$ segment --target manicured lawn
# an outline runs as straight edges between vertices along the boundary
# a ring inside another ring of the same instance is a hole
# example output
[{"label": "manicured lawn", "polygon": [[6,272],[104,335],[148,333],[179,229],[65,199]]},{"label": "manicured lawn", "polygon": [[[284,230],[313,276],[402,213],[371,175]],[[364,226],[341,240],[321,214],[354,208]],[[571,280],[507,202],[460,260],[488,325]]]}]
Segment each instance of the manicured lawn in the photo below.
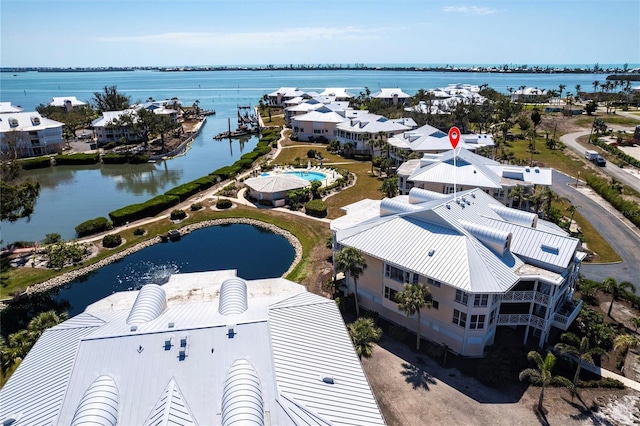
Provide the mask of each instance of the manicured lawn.
[{"label": "manicured lawn", "polygon": [[593,124],[594,119],[598,118],[603,119],[606,124],[610,125],[633,126],[640,124],[640,120],[638,120],[628,117],[613,115],[600,114],[588,117],[584,117],[576,120],[575,124],[583,127],[590,128]]},{"label": "manicured lawn", "polygon": [[[533,155],[533,164],[543,167],[550,167],[563,172],[569,175],[575,175],[580,170],[584,169],[584,164],[581,160],[574,159],[567,155],[561,150],[551,150],[546,145],[546,141],[544,137],[538,137],[536,140],[536,151]],[[505,148],[506,151],[513,151],[516,158],[525,160],[528,165],[531,158],[531,153],[528,149],[529,142],[525,140],[517,140],[509,143],[509,147]]]}]

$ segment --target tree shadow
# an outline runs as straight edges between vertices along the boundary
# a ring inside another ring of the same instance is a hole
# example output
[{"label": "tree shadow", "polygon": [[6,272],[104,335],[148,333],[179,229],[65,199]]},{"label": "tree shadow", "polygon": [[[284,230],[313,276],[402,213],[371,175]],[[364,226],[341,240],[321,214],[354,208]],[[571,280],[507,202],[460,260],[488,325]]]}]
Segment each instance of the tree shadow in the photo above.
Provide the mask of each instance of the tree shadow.
[{"label": "tree shadow", "polygon": [[420,389],[430,390],[430,385],[435,385],[437,383],[433,376],[424,370],[416,366],[406,362],[402,363],[403,370],[401,373],[405,378],[406,382],[411,384],[414,389]]},{"label": "tree shadow", "polygon": [[538,410],[538,407],[536,403],[533,407],[533,410],[535,414],[537,419],[542,426],[550,426],[550,423],[549,423],[543,408],[543,411]]},{"label": "tree shadow", "polygon": [[569,416],[576,421],[584,422],[582,421],[590,420],[594,425],[599,426],[613,426],[613,424],[606,420],[598,417],[593,414],[598,412],[599,408],[597,404],[593,403],[589,406],[583,401],[579,394],[577,396],[581,404],[575,402],[564,397],[561,398],[569,405],[579,412],[578,414],[573,414]]}]

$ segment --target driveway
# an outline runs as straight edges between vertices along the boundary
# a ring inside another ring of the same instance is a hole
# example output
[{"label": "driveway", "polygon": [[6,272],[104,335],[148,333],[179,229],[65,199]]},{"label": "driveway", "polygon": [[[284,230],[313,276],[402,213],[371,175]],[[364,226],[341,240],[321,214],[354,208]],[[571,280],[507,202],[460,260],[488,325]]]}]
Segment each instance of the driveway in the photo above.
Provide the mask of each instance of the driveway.
[{"label": "driveway", "polygon": [[600,233],[609,243],[622,259],[622,263],[608,264],[596,264],[584,263],[581,267],[581,272],[586,278],[601,281],[608,277],[614,277],[618,282],[627,281],[637,284],[640,293],[640,231],[627,220],[608,203],[582,182],[581,182],[577,191],[575,187],[575,178],[556,171],[553,171],[553,190],[560,196],[567,199],[574,205],[579,207],[579,211]]}]

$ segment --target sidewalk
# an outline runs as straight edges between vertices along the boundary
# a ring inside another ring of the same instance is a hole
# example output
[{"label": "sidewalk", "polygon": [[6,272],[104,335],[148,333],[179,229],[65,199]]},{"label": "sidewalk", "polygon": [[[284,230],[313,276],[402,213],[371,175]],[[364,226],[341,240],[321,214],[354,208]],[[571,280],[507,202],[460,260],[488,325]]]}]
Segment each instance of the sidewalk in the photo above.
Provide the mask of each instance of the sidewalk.
[{"label": "sidewalk", "polygon": [[626,377],[602,368],[597,366],[594,366],[589,364],[583,363],[582,368],[604,377],[615,379],[623,383],[627,387],[635,390],[640,392],[640,383]]}]

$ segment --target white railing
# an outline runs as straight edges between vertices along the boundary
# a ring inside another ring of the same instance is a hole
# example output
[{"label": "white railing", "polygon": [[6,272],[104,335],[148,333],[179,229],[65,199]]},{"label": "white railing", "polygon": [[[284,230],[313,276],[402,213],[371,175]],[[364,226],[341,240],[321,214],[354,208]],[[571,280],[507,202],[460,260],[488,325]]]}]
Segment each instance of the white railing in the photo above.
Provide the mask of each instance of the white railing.
[{"label": "white railing", "polygon": [[561,313],[559,312],[554,314],[552,325],[563,330],[567,330],[569,325],[573,322],[579,313],[582,305],[582,299],[575,304],[571,312]]},{"label": "white railing", "polygon": [[506,293],[502,295],[502,300],[505,301],[526,302],[534,300],[539,303],[548,304],[549,302],[549,296],[543,293],[538,292],[534,291],[512,291]]},{"label": "white railing", "polygon": [[544,329],[545,325],[545,319],[529,314],[499,314],[497,325],[529,325],[533,326],[537,328]]}]

